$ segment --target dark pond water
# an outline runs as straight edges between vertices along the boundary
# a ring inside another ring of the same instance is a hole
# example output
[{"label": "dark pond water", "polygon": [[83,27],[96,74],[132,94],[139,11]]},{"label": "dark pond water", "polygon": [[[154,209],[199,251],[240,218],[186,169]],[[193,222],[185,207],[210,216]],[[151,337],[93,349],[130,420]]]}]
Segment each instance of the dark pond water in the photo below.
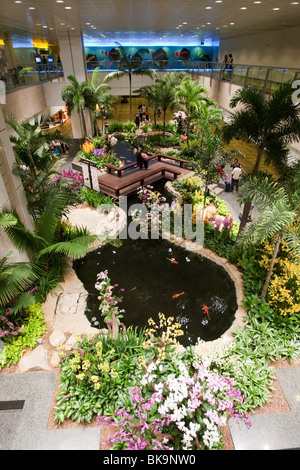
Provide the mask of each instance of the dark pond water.
[{"label": "dark pond water", "polygon": [[[126,326],[141,327],[148,326],[148,318],[152,317],[157,323],[159,311],[167,317],[171,316],[180,323],[185,334],[178,339],[184,346],[195,343],[198,337],[205,341],[211,341],[220,337],[232,324],[237,307],[234,283],[224,269],[209,260],[162,239],[156,240],[146,239],[130,240],[123,240],[122,246],[118,248],[107,245],[87,255],[84,259],[75,261],[73,265],[77,275],[89,293],[86,314],[93,327],[95,319],[99,322],[100,328],[106,327],[99,312],[98,292],[94,287],[98,273],[108,269],[108,274],[113,284],[119,284],[114,293],[119,294],[118,288],[124,288],[122,307],[125,311],[123,320]],[[170,201],[170,197],[163,189],[163,182],[154,188],[163,193]],[[138,201],[133,198],[129,201],[128,206]],[[203,304],[208,307],[209,315],[204,311]],[[178,263],[170,262],[174,258]],[[182,294],[174,298],[178,294]]]}]

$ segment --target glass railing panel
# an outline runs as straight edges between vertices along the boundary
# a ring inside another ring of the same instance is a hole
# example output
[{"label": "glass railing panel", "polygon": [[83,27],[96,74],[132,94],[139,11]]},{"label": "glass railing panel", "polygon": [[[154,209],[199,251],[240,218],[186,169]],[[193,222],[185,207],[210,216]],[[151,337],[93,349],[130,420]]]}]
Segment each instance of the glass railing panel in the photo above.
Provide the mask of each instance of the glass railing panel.
[{"label": "glass railing panel", "polygon": [[12,68],[7,70],[6,72],[2,74],[1,78],[4,82],[7,91],[14,90],[14,89],[25,85],[36,84],[44,81],[48,81],[53,79],[58,78],[63,76],[63,70],[61,64],[30,64],[22,67]]}]

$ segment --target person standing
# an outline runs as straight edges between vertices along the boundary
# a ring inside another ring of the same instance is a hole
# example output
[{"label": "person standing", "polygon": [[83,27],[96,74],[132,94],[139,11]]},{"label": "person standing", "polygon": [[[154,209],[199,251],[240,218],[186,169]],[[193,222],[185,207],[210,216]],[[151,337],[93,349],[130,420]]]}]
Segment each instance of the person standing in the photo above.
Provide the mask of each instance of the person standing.
[{"label": "person standing", "polygon": [[140,146],[137,150],[136,155],[136,161],[140,169],[144,166],[145,169],[149,168],[148,167],[148,161],[144,158],[142,154],[142,150]]},{"label": "person standing", "polygon": [[136,113],[135,119],[135,123],[138,130],[139,129],[140,121],[140,117],[139,113]]},{"label": "person standing", "polygon": [[239,181],[242,175],[242,170],[239,164],[233,168],[231,178],[231,192],[233,192],[234,188],[236,188],[236,192],[238,192],[239,186]]}]

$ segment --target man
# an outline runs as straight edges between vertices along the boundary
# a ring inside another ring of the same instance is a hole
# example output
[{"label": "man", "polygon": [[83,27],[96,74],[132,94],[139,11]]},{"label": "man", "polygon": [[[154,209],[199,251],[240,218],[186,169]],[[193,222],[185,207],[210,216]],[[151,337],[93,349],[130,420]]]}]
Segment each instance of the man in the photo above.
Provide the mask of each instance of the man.
[{"label": "man", "polygon": [[234,188],[236,188],[236,192],[238,192],[239,185],[239,181],[241,177],[242,173],[242,169],[241,169],[240,165],[233,167],[231,178],[231,192],[233,192]]},{"label": "man", "polygon": [[148,161],[144,158],[142,154],[142,150],[141,147],[139,147],[136,153],[136,161],[139,166],[140,170],[144,166],[146,170],[148,167]]}]

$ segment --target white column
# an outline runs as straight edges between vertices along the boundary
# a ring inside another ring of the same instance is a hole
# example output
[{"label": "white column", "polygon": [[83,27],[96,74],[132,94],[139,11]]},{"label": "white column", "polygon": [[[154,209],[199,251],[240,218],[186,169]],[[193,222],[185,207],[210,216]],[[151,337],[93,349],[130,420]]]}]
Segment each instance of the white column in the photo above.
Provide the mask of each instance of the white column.
[{"label": "white column", "polygon": [[3,116],[2,110],[0,106],[0,172],[2,185],[0,206],[2,208],[14,209],[17,213],[21,221],[28,230],[33,230],[33,222],[31,217],[27,210],[27,202],[21,179],[20,177],[12,173],[13,166],[15,162],[15,157]]},{"label": "white column", "polygon": [[[87,81],[86,63],[82,35],[69,30],[64,33],[60,33],[58,37],[60,49],[60,53],[66,85],[68,83],[67,76],[72,74],[80,83],[86,81]],[[72,131],[74,138],[81,138],[84,136],[81,118],[75,110],[71,114]],[[87,134],[92,136],[93,132],[91,118],[89,111],[85,111]]]}]

